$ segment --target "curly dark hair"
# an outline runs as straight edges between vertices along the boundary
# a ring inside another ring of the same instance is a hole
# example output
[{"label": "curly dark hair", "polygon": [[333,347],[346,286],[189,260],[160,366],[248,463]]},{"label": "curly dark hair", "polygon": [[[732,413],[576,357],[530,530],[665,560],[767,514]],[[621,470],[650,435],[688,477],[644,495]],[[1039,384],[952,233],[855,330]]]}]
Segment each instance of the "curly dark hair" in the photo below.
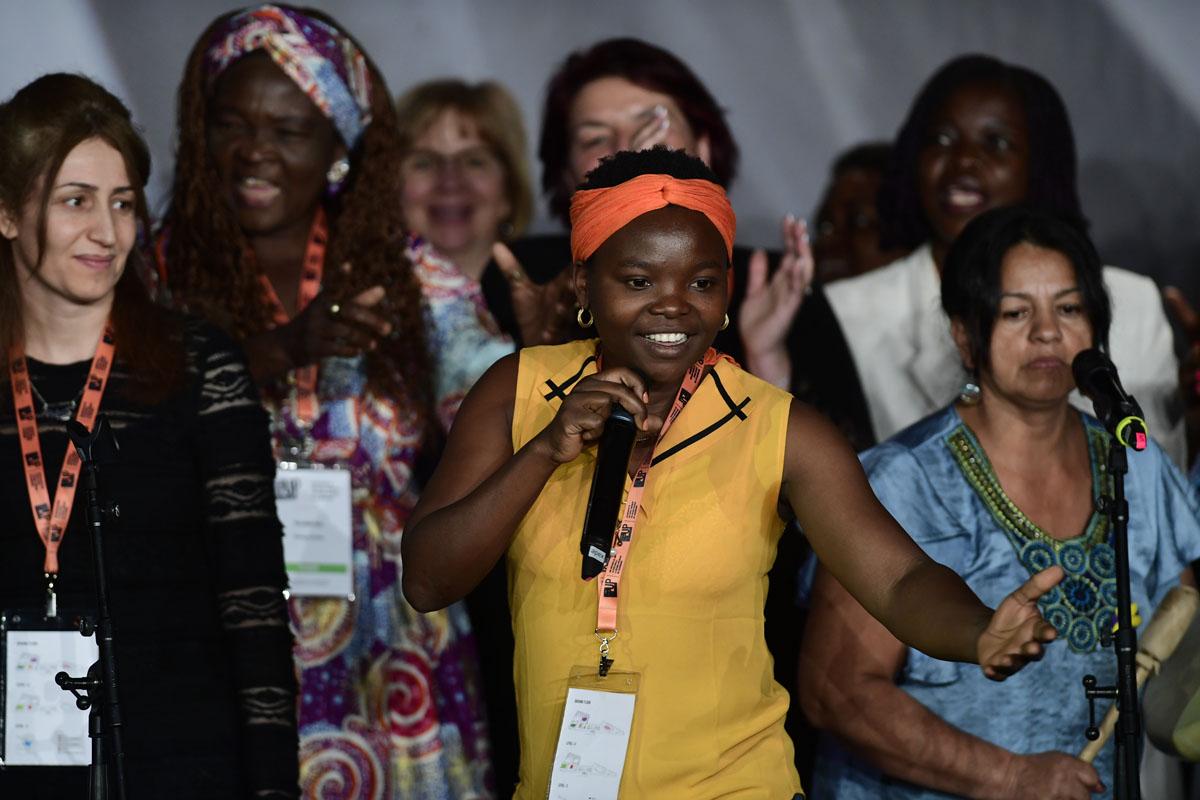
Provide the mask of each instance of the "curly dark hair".
[{"label": "curly dark hair", "polygon": [[635,38],[613,38],[596,43],[587,49],[570,54],[550,79],[546,93],[538,152],[542,165],[542,188],[548,199],[550,209],[565,225],[569,224],[569,205],[573,188],[564,185],[563,176],[568,164],[569,139],[568,120],[571,105],[585,85],[601,78],[618,77],[644,89],[667,95],[674,99],[696,136],[708,137],[711,165],[719,184],[727,188],[735,178],[740,154],[725,118],[725,113],[702,82],[686,64],[669,51]]},{"label": "curly dark hair", "polygon": [[[48,207],[56,176],[71,151],[82,142],[98,137],[120,153],[135,196],[136,213],[143,232],[150,230],[144,187],[151,171],[150,153],[123,102],[100,85],[83,75],[53,73],[34,80],[0,106],[0,207],[17,217],[32,202],[36,206],[38,253],[46,252]],[[152,404],[165,399],[183,380],[184,355],[178,318],[153,305],[139,274],[142,269],[139,250],[135,245],[128,256],[124,271],[115,287],[111,316],[118,357],[125,361],[134,380],[125,389],[132,399]],[[0,387],[9,382],[8,359],[11,346],[23,338],[23,316],[13,243],[0,240]]]},{"label": "curly dark hair", "polygon": [[924,215],[918,192],[918,164],[921,151],[927,143],[930,125],[949,97],[960,88],[970,85],[996,86],[1013,92],[1021,103],[1029,135],[1028,192],[1023,202],[1061,217],[1071,218],[1086,227],[1077,191],[1077,162],[1074,136],[1065,106],[1057,91],[1047,79],[1032,70],[983,55],[964,55],[949,61],[938,70],[919,91],[896,137],[893,152],[880,189],[881,244],[885,247],[914,248],[931,239],[932,231]]},{"label": "curly dark hair", "polygon": [[[363,51],[370,77],[371,123],[350,155],[351,171],[340,198],[325,203],[330,229],[326,265],[353,264],[353,270],[325,269],[322,288],[335,297],[350,297],[376,284],[387,288],[385,306],[393,318],[394,334],[366,357],[368,383],[377,394],[410,397],[424,423],[432,418],[431,361],[427,346],[421,287],[404,253],[408,240],[402,216],[399,183],[401,152],[397,119],[383,75]],[[189,55],[178,94],[177,151],[171,204],[163,223],[167,285],[173,298],[243,339],[271,327],[271,312],[260,286],[260,274],[247,254],[248,244],[219,188],[218,174],[205,140],[210,98],[204,58],[212,38],[239,9],[217,18],[199,38]],[[312,9],[293,9],[332,26],[357,43],[335,20]]]},{"label": "curly dark hair", "polygon": [[643,175],[663,174],[680,180],[700,179],[719,184],[720,182],[712,169],[701,160],[681,149],[670,149],[663,145],[657,145],[652,148],[640,151],[623,151],[603,158],[597,166],[587,173],[583,183],[579,187],[579,191],[613,187]]},{"label": "curly dark hair", "polygon": [[1111,303],[1104,284],[1102,262],[1093,244],[1075,219],[1062,217],[1027,206],[993,208],[977,216],[966,226],[949,249],[942,274],[941,287],[942,306],[948,317],[962,321],[967,334],[973,371],[977,376],[980,369],[989,366],[991,336],[999,313],[1003,262],[1009,251],[1023,242],[1062,254],[1071,263],[1093,333],[1094,346],[1107,350],[1111,316]]}]

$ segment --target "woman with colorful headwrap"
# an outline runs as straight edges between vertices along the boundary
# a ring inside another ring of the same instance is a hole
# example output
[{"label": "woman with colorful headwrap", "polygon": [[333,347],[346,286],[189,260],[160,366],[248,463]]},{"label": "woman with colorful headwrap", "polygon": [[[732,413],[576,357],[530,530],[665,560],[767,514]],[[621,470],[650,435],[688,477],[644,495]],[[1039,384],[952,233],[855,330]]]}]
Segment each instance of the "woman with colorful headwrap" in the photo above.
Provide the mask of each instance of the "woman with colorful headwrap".
[{"label": "woman with colorful headwrap", "polygon": [[[988,677],[1001,678],[1037,656],[1052,633],[1036,610],[1036,599],[1062,577],[1058,568],[1033,576],[992,614],[954,574],[926,558],[875,500],[850,447],[828,421],[781,390],[751,375],[709,346],[727,319],[729,266],[736,219],[724,192],[704,163],[683,153],[661,149],[618,154],[595,169],[572,200],[572,248],[580,324],[594,327],[599,339],[523,350],[493,365],[464,401],[444,454],[404,534],[404,593],[417,608],[442,608],[461,597],[506,554],[516,647],[515,671],[521,738],[521,798],[544,797],[554,768],[572,769],[574,759],[555,759],[555,740],[573,667],[582,666],[597,680],[597,647],[615,670],[641,676],[620,780],[620,797],[791,797],[801,791],[790,742],[783,727],[788,695],[775,681],[762,633],[766,579],[787,517],[796,516],[822,561],[898,636],[936,657],[980,663]],[[617,404],[633,415],[637,426],[621,518],[603,574],[592,584],[579,580],[579,537],[597,457],[593,446]]]},{"label": "woman with colorful headwrap", "polygon": [[467,387],[512,344],[491,329],[479,295],[454,267],[405,236],[397,181],[401,161],[396,119],[383,78],[355,41],[328,17],[283,6],[264,6],[220,16],[202,35],[190,55],[179,93],[178,152],[173,196],[158,248],[162,284],[172,300],[221,324],[242,340],[271,414],[277,459],[348,470],[352,478],[353,598],[293,597],[290,606],[298,644],[301,781],[305,796],[466,798],[487,794],[488,762],[469,625],[459,605],[429,616],[416,613],[399,595],[400,535],[416,498],[419,475]]}]

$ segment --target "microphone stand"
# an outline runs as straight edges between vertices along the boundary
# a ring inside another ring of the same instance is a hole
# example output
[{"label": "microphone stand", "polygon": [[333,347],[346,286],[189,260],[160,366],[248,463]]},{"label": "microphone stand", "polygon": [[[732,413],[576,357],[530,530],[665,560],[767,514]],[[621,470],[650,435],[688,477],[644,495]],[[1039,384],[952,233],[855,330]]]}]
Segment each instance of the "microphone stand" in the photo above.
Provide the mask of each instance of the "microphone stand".
[{"label": "microphone stand", "polygon": [[[110,611],[103,542],[104,522],[118,516],[118,506],[103,499],[98,483],[101,463],[112,464],[119,449],[106,416],[102,414],[97,417],[94,429],[90,432],[79,422],[72,420],[67,423],[68,434],[82,463],[87,501],[87,519],[90,527],[97,594],[98,618],[96,633],[99,657],[83,678],[73,678],[65,672],[58,672],[54,679],[59,686],[75,695],[77,708],[89,711],[89,736],[91,740],[91,763],[89,769],[89,800],[126,800],[121,733],[122,721],[119,703],[113,628]],[[84,623],[80,634],[89,635],[91,626]]]},{"label": "microphone stand", "polygon": [[1100,733],[1095,721],[1095,699],[1115,697],[1119,714],[1115,739],[1116,756],[1114,762],[1114,795],[1117,800],[1140,800],[1140,714],[1136,673],[1137,636],[1132,623],[1128,541],[1129,506],[1125,496],[1125,477],[1129,468],[1125,447],[1114,434],[1109,446],[1108,471],[1112,486],[1112,499],[1102,499],[1102,509],[1109,517],[1115,554],[1118,606],[1117,613],[1118,629],[1114,640],[1117,663],[1116,685],[1100,687],[1094,674],[1085,676],[1083,681],[1089,705],[1089,726],[1085,732],[1087,739],[1095,741]]}]

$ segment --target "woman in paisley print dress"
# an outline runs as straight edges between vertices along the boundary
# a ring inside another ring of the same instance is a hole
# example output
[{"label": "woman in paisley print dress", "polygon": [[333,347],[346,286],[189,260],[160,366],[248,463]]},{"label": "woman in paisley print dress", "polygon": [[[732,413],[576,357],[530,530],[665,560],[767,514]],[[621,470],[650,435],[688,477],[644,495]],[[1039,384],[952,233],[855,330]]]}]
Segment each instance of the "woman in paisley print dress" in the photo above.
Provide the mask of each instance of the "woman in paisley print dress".
[{"label": "woman in paisley print dress", "polygon": [[396,117],[382,75],[350,36],[329,17],[284,6],[263,6],[225,14],[209,25],[190,54],[179,92],[178,149],[172,200],[158,244],[160,287],[169,300],[219,323],[242,341],[271,416],[276,459],[345,469],[351,472],[354,598],[293,597],[289,603],[298,643],[301,784],[305,798],[473,798],[489,796],[490,770],[473,641],[463,608],[419,615],[402,599],[399,537],[416,499],[421,475],[467,387],[512,345],[492,325],[478,290],[448,262],[405,234],[396,183],[400,154]]}]

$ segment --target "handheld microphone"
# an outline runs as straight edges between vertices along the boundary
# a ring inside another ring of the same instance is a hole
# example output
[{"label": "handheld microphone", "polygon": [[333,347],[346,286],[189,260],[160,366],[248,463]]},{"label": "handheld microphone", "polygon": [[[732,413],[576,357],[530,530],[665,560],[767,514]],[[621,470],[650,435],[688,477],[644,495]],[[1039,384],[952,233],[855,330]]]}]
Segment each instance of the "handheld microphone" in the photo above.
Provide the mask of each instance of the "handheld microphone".
[{"label": "handheld microphone", "polygon": [[1142,410],[1134,398],[1126,393],[1121,384],[1115,366],[1107,356],[1096,348],[1082,350],[1073,360],[1072,371],[1076,383],[1081,392],[1093,402],[1095,415],[1122,445],[1139,451],[1144,450],[1147,444],[1147,428]]},{"label": "handheld microphone", "polygon": [[603,570],[607,562],[622,502],[622,498],[629,460],[636,437],[637,427],[632,414],[619,405],[614,405],[598,444],[596,466],[589,497],[580,544],[582,559],[581,578],[589,581]]}]

